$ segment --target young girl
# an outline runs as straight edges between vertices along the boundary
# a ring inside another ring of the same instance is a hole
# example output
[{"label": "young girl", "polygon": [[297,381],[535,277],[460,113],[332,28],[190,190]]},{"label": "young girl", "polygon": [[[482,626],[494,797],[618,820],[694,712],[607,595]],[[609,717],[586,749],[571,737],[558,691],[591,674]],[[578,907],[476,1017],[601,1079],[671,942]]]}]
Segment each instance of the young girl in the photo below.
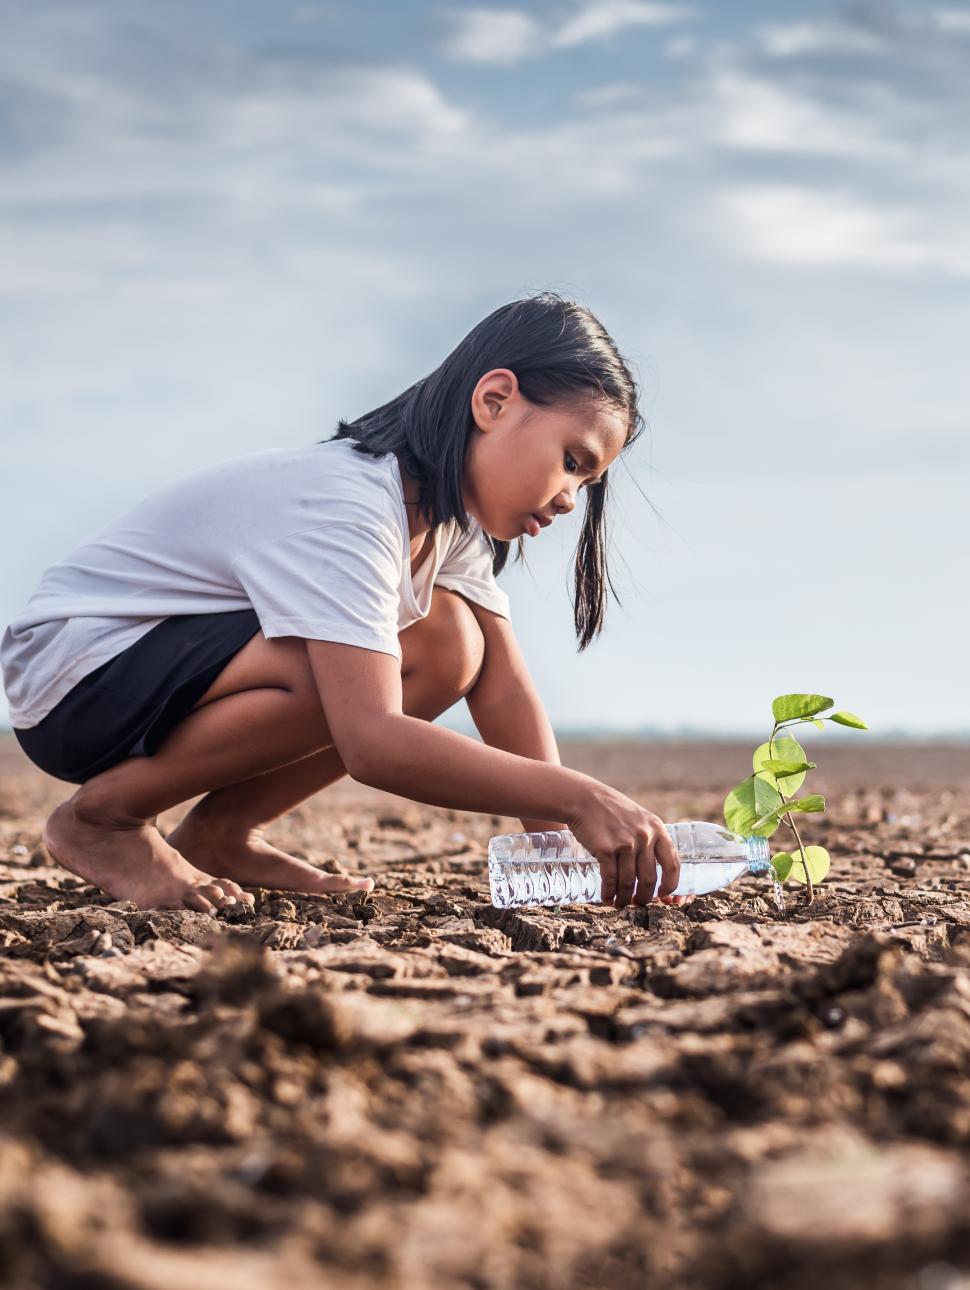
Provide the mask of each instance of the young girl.
[{"label": "young girl", "polygon": [[[553,293],[540,293],[496,309],[470,332],[436,370],[390,401],[309,448],[252,453],[196,472],[160,490],[49,569],[23,612],[5,633],[0,653],[16,736],[27,755],[45,772],[81,787],[48,818],[43,839],[54,860],[112,895],[144,907],[186,907],[206,912],[252,898],[242,885],[315,893],[372,889],[373,881],[329,875],[265,842],[260,828],[342,776],[434,805],[519,817],[525,830],[570,828],[601,864],[603,901],[647,903],[662,869],[661,898],[677,902],[678,856],[659,818],[613,788],[560,764],[555,738],[512,631],[507,595],[495,584],[510,548],[585,503],[575,561],[574,618],[581,650],[602,630],[608,578],[604,541],[608,467],[642,430],[635,381],[607,332],[588,310]],[[431,723],[464,696],[483,743]],[[154,826],[157,814],[204,793],[165,840]]]}]

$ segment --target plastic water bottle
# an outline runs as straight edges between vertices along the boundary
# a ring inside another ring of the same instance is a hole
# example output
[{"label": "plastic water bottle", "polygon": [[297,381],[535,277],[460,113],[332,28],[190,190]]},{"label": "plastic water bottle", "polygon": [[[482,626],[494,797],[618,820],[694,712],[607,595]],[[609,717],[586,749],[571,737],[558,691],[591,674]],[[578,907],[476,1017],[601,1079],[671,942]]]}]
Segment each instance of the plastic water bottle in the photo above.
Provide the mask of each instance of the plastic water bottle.
[{"label": "plastic water bottle", "polygon": [[[569,830],[499,835],[490,839],[488,850],[488,873],[494,908],[600,902],[601,898],[601,874],[599,864]],[[726,887],[744,874],[770,870],[768,840],[760,836],[742,836],[714,823],[705,821],[681,821],[664,825],[680,856],[680,877],[673,895],[700,894]],[[659,866],[654,897],[664,877]]]}]

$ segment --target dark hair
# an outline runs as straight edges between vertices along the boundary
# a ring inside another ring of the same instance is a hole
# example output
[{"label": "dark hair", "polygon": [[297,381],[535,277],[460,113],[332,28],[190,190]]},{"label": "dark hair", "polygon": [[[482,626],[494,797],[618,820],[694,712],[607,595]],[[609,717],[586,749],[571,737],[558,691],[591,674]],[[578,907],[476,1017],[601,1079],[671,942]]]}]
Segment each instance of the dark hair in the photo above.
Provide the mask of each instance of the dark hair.
[{"label": "dark hair", "polygon": [[[601,400],[627,414],[629,426],[623,448],[629,446],[643,430],[636,381],[607,331],[588,309],[553,292],[542,292],[501,306],[477,324],[436,369],[389,402],[351,422],[341,420],[332,439],[352,438],[355,450],[375,456],[396,452],[403,470],[417,483],[417,503],[433,528],[455,518],[463,532],[469,531],[461,488],[466,449],[475,424],[470,399],[480,378],[490,370],[504,367],[515,373],[522,396],[532,404],[548,406],[576,396]],[[608,589],[618,601],[607,567],[606,503],[609,483],[605,471],[600,482],[585,484],[586,508],[574,561],[574,621],[581,651],[602,631]],[[493,570],[496,575],[507,565],[510,542],[487,536],[493,555]],[[518,539],[518,559],[523,559],[523,538]]]}]

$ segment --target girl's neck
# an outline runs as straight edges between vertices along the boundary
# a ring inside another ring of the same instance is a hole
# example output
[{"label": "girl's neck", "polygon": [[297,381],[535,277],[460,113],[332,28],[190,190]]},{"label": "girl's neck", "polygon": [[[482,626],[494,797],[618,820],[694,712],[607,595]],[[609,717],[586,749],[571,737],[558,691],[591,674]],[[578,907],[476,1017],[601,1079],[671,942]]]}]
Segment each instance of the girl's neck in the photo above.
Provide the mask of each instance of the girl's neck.
[{"label": "girl's neck", "polygon": [[406,512],[408,520],[408,529],[413,551],[417,549],[430,530],[430,524],[418,507],[418,484],[401,468],[400,472]]}]

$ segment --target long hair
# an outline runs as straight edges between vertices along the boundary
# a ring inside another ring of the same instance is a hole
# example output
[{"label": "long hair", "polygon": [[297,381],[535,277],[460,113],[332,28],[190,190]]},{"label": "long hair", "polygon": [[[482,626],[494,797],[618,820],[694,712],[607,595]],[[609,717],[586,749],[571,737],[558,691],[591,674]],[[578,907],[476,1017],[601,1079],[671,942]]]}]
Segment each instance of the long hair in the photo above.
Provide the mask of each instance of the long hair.
[{"label": "long hair", "polygon": [[[573,398],[595,398],[623,412],[628,422],[624,450],[639,436],[645,425],[638,409],[638,388],[631,371],[604,327],[588,309],[553,292],[541,292],[500,307],[476,325],[434,371],[385,404],[350,422],[340,420],[333,439],[355,439],[354,450],[377,457],[396,452],[403,470],[416,482],[418,505],[433,528],[455,519],[464,533],[469,526],[462,498],[462,477],[467,447],[475,426],[470,399],[480,378],[495,367],[514,371],[523,397],[534,405],[551,406]],[[609,482],[605,471],[600,482],[585,484],[586,507],[574,561],[574,619],[580,652],[602,631],[608,590],[619,601],[608,570],[606,517]],[[486,536],[492,549],[494,574],[498,574],[508,562],[510,542]],[[524,539],[517,539],[517,559],[523,559]]]}]

